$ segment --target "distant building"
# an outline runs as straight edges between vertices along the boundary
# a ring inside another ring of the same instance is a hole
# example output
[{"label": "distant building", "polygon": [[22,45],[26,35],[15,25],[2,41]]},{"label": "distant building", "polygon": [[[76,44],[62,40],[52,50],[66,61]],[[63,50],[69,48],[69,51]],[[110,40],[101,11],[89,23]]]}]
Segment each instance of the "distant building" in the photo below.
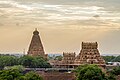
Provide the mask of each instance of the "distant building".
[{"label": "distant building", "polygon": [[40,56],[44,58],[47,58],[47,54],[45,54],[43,46],[40,38],[39,33],[37,30],[37,29],[33,32],[33,36],[29,47],[28,54],[28,55],[33,56]]},{"label": "distant building", "polygon": [[76,54],[74,53],[76,52],[72,53],[64,53],[63,51],[63,56],[62,63],[65,64],[74,64]]},{"label": "distant building", "polygon": [[101,57],[98,49],[98,45],[97,42],[93,43],[90,43],[86,42],[88,43],[82,42],[82,48],[79,54],[76,58],[75,63],[78,64],[94,64],[101,65],[105,65],[105,60]]},{"label": "distant building", "polygon": [[95,64],[102,67],[105,67],[106,63],[105,65],[105,60],[101,57],[99,51],[98,50],[98,46],[97,42],[93,43],[90,43],[86,42],[88,43],[82,42],[82,48],[79,54],[80,55],[75,56],[77,55],[74,53],[67,53],[63,52],[63,57],[62,61],[57,61],[59,62],[56,61],[52,63],[53,66],[65,68],[74,68],[80,66],[78,65],[91,64]]},{"label": "distant building", "polygon": [[120,62],[107,62],[108,65],[119,66],[120,66]]}]

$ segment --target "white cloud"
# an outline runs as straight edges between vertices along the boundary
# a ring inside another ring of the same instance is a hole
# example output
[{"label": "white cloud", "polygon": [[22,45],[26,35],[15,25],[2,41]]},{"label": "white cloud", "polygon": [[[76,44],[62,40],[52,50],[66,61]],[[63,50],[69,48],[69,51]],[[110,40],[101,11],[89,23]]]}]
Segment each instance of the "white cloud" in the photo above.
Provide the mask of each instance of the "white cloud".
[{"label": "white cloud", "polygon": [[32,10],[32,8],[27,6],[28,5],[23,5],[18,3],[14,1],[0,1],[0,4],[4,4],[11,5],[13,7],[22,8],[28,10]]},{"label": "white cloud", "polygon": [[[4,12],[0,12],[1,17],[2,17],[0,21],[2,21],[4,23],[8,23],[8,22],[12,24],[15,22],[20,22],[24,24],[40,24],[45,25],[45,22],[47,26],[48,24],[53,25],[53,24],[57,26],[58,25],[63,25],[70,26],[71,21],[72,22],[75,22],[71,24],[72,25],[76,25],[82,27],[81,25],[84,25],[83,28],[86,26],[91,28],[95,28],[95,27],[95,26],[102,26],[106,28],[106,26],[111,28],[111,25],[118,26],[120,25],[119,20],[120,22],[120,13],[117,12],[117,13],[106,10],[106,7],[102,6],[94,5],[87,5],[83,6],[74,4],[54,4],[39,2],[35,2],[35,1],[31,3],[32,2],[23,2],[18,0],[19,2],[11,0],[3,0],[5,1],[0,1],[0,4],[2,4],[2,8],[1,6],[0,10]],[[95,15],[99,15],[99,18],[92,17]],[[4,7],[4,5],[11,5],[8,7]],[[83,22],[81,24],[77,23],[79,22]],[[7,16],[6,18],[2,16]],[[119,27],[115,27],[113,28],[117,28]],[[97,27],[96,28],[99,28],[101,27]]]}]

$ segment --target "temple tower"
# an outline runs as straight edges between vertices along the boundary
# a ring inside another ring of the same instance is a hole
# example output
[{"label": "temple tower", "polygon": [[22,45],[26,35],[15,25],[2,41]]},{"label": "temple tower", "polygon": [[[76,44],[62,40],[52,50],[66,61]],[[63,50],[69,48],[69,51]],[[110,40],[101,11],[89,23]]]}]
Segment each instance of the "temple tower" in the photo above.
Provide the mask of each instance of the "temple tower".
[{"label": "temple tower", "polygon": [[45,54],[43,46],[40,38],[39,33],[36,28],[34,32],[33,31],[33,36],[29,47],[28,54],[28,55],[33,56],[40,56],[44,58],[47,58],[47,54]]},{"label": "temple tower", "polygon": [[103,65],[104,67],[105,63],[104,58],[103,60],[101,56],[100,55],[100,54],[98,50],[98,46],[97,42],[90,43],[88,42],[84,43],[86,42],[82,42],[82,48],[80,52],[75,61],[76,64],[92,64],[101,65],[102,66]]},{"label": "temple tower", "polygon": [[62,63],[65,64],[74,64],[75,56],[76,55],[74,51],[74,53],[67,53],[63,52],[63,56]]}]

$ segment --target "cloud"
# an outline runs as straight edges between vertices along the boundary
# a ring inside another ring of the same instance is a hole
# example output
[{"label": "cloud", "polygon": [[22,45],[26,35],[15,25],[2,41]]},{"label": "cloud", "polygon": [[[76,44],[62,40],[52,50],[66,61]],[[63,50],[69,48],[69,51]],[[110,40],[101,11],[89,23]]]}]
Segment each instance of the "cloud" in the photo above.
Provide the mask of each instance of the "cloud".
[{"label": "cloud", "polygon": [[[22,8],[27,10],[31,10],[32,8],[25,5],[20,4],[17,2],[13,1],[9,0],[11,1],[0,1],[0,4],[2,4],[4,9],[5,7],[6,6],[6,8],[11,6],[12,7]],[[7,6],[5,5],[9,5]]]},{"label": "cloud", "polygon": [[[31,0],[27,1],[19,0],[3,0],[5,1],[0,1],[0,21],[3,21],[0,23],[7,24],[14,24],[15,26],[19,26],[15,24],[17,23],[24,24],[24,25],[29,24],[29,25],[40,24],[43,26],[52,25],[57,27],[58,26],[62,26],[66,25],[68,28],[69,30],[69,26],[74,28],[74,26],[80,26],[80,28],[109,28],[113,27],[113,29],[117,29],[120,24],[120,11],[114,12],[115,10],[112,9],[116,8],[116,5],[111,8],[111,11],[108,7],[108,6],[113,4],[111,0],[109,4],[105,4],[109,1],[98,1],[98,0],[93,3],[93,0],[84,0],[86,1],[74,0],[76,1],[70,0],[69,2],[64,0],[55,0],[57,1],[51,0],[52,1],[46,0],[47,1],[39,0]],[[116,2],[114,2],[114,4],[119,4]],[[64,2],[64,4],[61,3]],[[53,5],[52,3],[53,1]]]},{"label": "cloud", "polygon": [[[106,45],[109,41],[110,45],[114,45],[114,46],[118,45],[119,41],[118,38],[119,34],[114,32],[114,31],[118,30],[119,33],[120,29],[120,4],[119,6],[120,0],[68,0],[18,0],[0,0],[0,31],[1,37],[0,42],[2,45],[0,48],[4,50],[10,50],[14,51],[13,49],[21,51],[25,45],[28,45],[28,43],[32,34],[33,33],[31,33],[34,28],[38,27],[41,33],[42,34],[40,34],[45,42],[47,50],[49,51],[51,49],[52,51],[54,46],[54,51],[64,51],[67,48],[72,45],[77,45],[77,47],[73,46],[70,50],[76,50],[79,46],[78,44],[81,40],[85,41],[86,40],[90,40],[94,41],[94,40],[102,42],[101,40],[105,41],[104,45]],[[108,50],[109,46],[106,46],[100,50],[104,50],[107,47]],[[111,34],[115,34],[116,36],[117,37],[111,37]],[[113,39],[118,40],[117,42],[111,41]],[[16,47],[16,43],[20,43],[18,45],[20,46]],[[110,33],[110,36],[105,36]],[[68,46],[65,46],[67,42]],[[52,46],[51,45],[51,44],[56,44]],[[27,34],[23,37],[23,36],[24,34]],[[117,48],[119,51],[119,46]],[[9,39],[9,41],[5,42]],[[107,39],[106,41],[103,39]],[[2,48],[4,45],[4,49]],[[57,43],[60,42],[62,43]]]},{"label": "cloud", "polygon": [[0,23],[0,26],[4,26],[4,24]]}]

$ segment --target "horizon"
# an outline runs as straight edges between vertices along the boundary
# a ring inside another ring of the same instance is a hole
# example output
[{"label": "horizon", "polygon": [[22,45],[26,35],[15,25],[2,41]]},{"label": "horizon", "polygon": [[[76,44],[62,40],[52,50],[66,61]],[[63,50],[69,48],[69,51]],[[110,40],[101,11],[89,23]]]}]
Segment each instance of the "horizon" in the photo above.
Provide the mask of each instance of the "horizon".
[{"label": "horizon", "polygon": [[31,38],[32,40],[33,31],[34,31],[36,27],[40,33],[40,37],[43,45],[44,47],[45,53],[57,53],[70,52],[74,52],[79,53],[81,49],[81,43],[84,42],[98,42],[98,48],[100,52],[101,55],[106,53],[107,54],[120,54],[120,36],[119,38],[120,30],[120,8],[119,10],[120,4],[119,6],[120,1],[118,0],[95,0],[97,1],[91,0],[83,0],[85,1],[77,0],[69,0],[69,2],[65,0],[26,0],[28,1],[20,0],[0,0],[0,37],[1,35],[0,44],[0,53],[8,53],[16,52],[21,53],[25,50],[26,53],[30,44]]},{"label": "horizon", "polygon": [[[7,52],[0,52],[0,54],[5,55],[27,55],[27,53],[23,53],[11,52],[13,53],[9,52],[11,53]],[[101,56],[120,56],[120,54],[118,53],[111,54],[103,53],[102,54],[100,53]],[[53,55],[59,56],[57,55],[63,55],[63,53],[48,53],[49,57],[50,55],[54,56]],[[80,54],[78,53],[76,53],[76,56]],[[46,53],[45,52],[45,54],[46,54]]]}]

